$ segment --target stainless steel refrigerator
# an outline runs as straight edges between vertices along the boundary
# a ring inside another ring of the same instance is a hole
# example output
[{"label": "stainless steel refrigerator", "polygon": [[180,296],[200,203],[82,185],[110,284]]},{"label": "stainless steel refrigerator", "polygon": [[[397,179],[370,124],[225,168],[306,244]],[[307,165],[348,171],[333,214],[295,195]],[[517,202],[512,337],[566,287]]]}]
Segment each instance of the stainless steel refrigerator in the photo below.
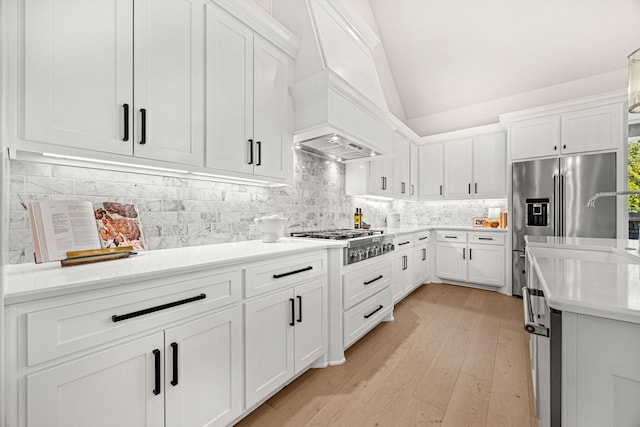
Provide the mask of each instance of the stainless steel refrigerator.
[{"label": "stainless steel refrigerator", "polygon": [[594,208],[586,208],[588,199],[597,192],[616,191],[616,153],[600,154],[580,155],[555,159],[546,159],[513,163],[512,211],[512,289],[514,295],[521,295],[521,288],[526,285],[524,235],[616,238],[616,198],[601,198]]}]

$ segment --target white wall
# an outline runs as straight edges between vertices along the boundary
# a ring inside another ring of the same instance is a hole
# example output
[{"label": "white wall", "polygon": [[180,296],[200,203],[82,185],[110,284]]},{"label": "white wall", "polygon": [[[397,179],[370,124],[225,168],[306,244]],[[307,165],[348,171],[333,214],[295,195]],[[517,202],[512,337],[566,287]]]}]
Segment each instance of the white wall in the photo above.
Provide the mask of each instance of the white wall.
[{"label": "white wall", "polygon": [[611,92],[627,88],[627,68],[616,71],[541,89],[483,103],[460,107],[460,108],[418,118],[409,119],[405,122],[420,136],[426,136],[500,122],[498,116],[501,114],[572,99],[580,98],[601,93]]}]

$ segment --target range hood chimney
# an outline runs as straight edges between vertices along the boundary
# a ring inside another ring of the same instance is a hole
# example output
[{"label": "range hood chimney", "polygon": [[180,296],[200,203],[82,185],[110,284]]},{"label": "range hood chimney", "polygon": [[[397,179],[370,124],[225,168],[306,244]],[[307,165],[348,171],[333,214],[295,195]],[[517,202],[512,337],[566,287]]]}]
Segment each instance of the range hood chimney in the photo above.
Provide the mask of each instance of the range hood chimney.
[{"label": "range hood chimney", "polygon": [[295,104],[295,119],[294,142],[296,148],[339,161],[361,160],[392,153],[392,134],[395,127],[394,118],[389,112],[371,51],[381,41],[348,0],[305,0],[310,26],[305,29],[296,65],[296,73],[299,80],[292,88]]}]

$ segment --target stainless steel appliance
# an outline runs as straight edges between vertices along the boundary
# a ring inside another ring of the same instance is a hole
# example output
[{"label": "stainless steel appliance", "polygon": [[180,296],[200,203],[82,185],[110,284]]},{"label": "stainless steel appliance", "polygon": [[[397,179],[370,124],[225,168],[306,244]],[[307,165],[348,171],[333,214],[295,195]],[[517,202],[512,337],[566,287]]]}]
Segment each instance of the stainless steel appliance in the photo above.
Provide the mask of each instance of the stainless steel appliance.
[{"label": "stainless steel appliance", "polygon": [[363,229],[331,229],[326,230],[291,232],[291,237],[338,240],[347,240],[347,245],[343,251],[343,265],[348,265],[391,252],[395,249],[392,236],[384,235],[383,230]]},{"label": "stainless steel appliance", "polygon": [[548,306],[543,292],[534,274],[530,274],[529,287],[524,287],[523,304],[524,308],[525,330],[530,333],[531,365],[533,376],[533,389],[536,402],[536,415],[540,426],[551,427],[561,427],[562,405],[562,312]]},{"label": "stainless steel appliance", "polygon": [[512,232],[512,294],[521,296],[521,290],[526,284],[524,235],[545,236],[592,237],[616,238],[616,207],[615,198],[607,198],[600,200],[595,208],[587,208],[587,203],[590,197],[597,193],[616,190],[616,153],[606,153],[565,157],[558,159],[546,159],[513,163]]}]

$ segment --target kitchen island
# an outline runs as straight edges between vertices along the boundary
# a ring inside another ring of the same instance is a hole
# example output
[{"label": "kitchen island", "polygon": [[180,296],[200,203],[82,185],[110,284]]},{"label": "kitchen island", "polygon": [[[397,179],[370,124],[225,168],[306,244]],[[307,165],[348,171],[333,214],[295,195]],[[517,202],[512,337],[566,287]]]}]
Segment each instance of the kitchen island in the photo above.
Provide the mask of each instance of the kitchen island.
[{"label": "kitchen island", "polygon": [[[548,311],[561,314],[561,326],[556,329],[555,343],[561,350],[561,420],[563,426],[640,426],[640,369],[640,256],[638,252],[638,242],[623,239],[568,238],[527,236],[528,288],[543,292]],[[553,327],[550,332],[552,345],[543,337],[531,335],[532,368],[538,413],[542,425],[550,425],[541,410],[550,400],[544,384],[557,375],[545,360],[545,352],[554,346]]]}]

